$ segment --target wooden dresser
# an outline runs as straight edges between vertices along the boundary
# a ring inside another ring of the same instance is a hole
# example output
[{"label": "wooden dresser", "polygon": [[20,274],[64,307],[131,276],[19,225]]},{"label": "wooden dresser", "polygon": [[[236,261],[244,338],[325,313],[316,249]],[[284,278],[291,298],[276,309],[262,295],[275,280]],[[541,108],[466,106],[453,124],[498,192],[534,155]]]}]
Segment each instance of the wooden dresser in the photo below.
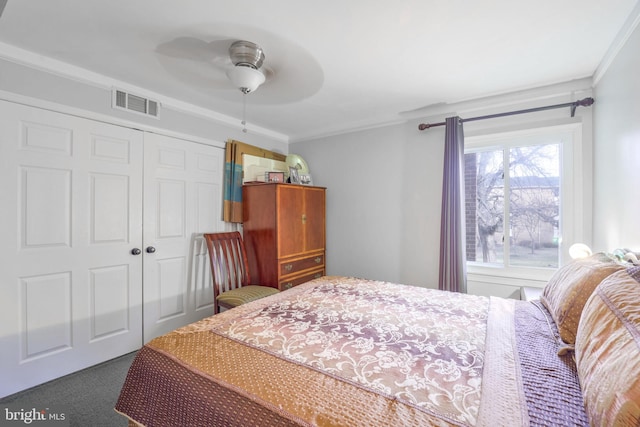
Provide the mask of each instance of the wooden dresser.
[{"label": "wooden dresser", "polygon": [[257,183],[243,185],[243,231],[252,282],[284,290],[321,276],[325,275],[325,188],[304,185],[269,183]]}]

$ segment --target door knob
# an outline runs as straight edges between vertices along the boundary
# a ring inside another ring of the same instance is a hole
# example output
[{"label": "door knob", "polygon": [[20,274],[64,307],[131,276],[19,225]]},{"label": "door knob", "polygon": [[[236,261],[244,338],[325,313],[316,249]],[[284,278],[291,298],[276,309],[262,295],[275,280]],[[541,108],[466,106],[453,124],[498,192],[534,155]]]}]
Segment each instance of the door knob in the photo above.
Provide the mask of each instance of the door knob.
[{"label": "door knob", "polygon": [[135,248],[131,250],[131,254],[135,255],[139,255],[141,254],[141,250],[139,248]]},{"label": "door knob", "polygon": [[156,248],[152,246],[148,246],[146,249],[146,252],[149,253],[154,253],[156,250]]}]

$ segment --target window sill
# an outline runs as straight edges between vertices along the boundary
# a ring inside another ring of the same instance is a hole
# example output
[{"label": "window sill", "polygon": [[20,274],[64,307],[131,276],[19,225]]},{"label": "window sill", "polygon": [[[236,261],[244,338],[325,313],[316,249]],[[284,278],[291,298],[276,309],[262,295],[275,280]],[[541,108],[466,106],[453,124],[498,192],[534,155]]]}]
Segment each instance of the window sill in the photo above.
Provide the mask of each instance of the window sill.
[{"label": "window sill", "polygon": [[494,296],[506,298],[522,299],[522,293],[521,289],[525,287],[542,290],[555,271],[552,269],[507,269],[498,267],[476,266],[467,265],[467,280],[468,292],[475,295]]},{"label": "window sill", "polygon": [[480,263],[467,263],[467,273],[470,275],[498,278],[506,280],[519,280],[537,282],[542,282],[546,283],[553,275],[557,269],[553,268],[524,268],[512,267],[506,268],[498,266],[485,265]]}]

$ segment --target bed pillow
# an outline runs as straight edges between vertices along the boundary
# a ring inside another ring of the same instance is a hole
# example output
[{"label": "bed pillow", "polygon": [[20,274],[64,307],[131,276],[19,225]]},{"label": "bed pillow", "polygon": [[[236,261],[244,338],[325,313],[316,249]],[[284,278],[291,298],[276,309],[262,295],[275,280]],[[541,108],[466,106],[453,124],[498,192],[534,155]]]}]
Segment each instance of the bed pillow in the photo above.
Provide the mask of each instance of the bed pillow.
[{"label": "bed pillow", "polygon": [[562,340],[569,344],[574,344],[579,321],[585,303],[602,280],[611,274],[624,268],[623,266],[604,253],[597,253],[587,257],[574,260],[556,271],[543,290],[541,301],[549,311],[557,325]]},{"label": "bed pillow", "polygon": [[586,304],[578,330],[575,346],[575,353],[578,372],[590,425],[607,426],[640,426],[640,267],[633,267],[628,270],[618,272],[603,280]]}]

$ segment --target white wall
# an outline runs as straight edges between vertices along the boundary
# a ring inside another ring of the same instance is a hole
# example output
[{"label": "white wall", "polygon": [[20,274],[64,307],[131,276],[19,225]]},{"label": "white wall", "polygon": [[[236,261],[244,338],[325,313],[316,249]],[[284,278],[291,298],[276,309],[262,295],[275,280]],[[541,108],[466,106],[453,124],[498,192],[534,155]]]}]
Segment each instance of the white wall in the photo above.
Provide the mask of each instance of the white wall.
[{"label": "white wall", "polygon": [[315,185],[327,186],[327,255],[328,273],[427,285],[430,279],[429,273],[438,263],[439,236],[429,224],[439,222],[440,210],[439,204],[430,202],[430,192],[416,191],[420,186],[439,187],[441,178],[431,179],[432,171],[440,168],[441,144],[436,143],[438,131],[421,137],[404,124],[291,145],[290,152],[300,153],[309,163]]},{"label": "white wall", "polygon": [[[449,106],[417,112],[421,117],[411,118],[405,123],[306,141],[292,143],[288,152],[299,154],[308,162],[315,185],[327,186],[327,274],[357,276],[436,288],[438,282],[440,207],[444,135],[444,127],[434,128],[421,132],[417,129],[419,122],[440,122],[444,117],[457,114],[467,118],[481,115],[570,102],[591,95],[590,78],[579,81]],[[556,124],[583,123],[583,148],[586,152],[583,179],[591,183],[591,108],[578,109],[575,119],[571,117],[568,108],[519,116],[465,123],[465,135],[476,135]],[[584,217],[579,222],[575,233],[581,237],[590,236],[591,195],[588,191],[576,200]],[[493,293],[509,296],[519,291],[519,282]]]},{"label": "white wall", "polygon": [[610,250],[623,247],[640,252],[640,26],[636,26],[624,45],[598,80],[594,90],[596,100],[594,124],[595,154],[594,177],[594,238],[591,246],[598,250]]}]

